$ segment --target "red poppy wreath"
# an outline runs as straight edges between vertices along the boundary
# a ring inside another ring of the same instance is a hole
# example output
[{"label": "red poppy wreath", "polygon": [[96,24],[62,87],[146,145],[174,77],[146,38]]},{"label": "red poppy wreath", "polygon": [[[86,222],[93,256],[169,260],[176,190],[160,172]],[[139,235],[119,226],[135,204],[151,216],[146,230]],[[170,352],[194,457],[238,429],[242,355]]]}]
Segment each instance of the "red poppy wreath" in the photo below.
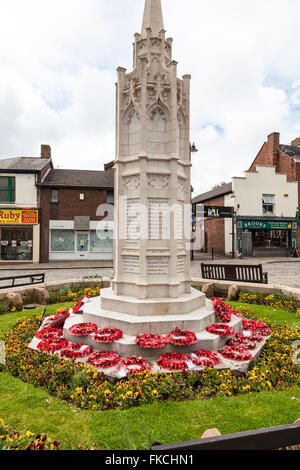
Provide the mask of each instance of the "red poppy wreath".
[{"label": "red poppy wreath", "polygon": [[121,369],[123,366],[127,371],[127,375],[135,374],[136,373],[147,370],[151,370],[151,365],[145,360],[140,357],[132,356],[133,357],[126,358],[121,360],[118,366]]},{"label": "red poppy wreath", "polygon": [[87,336],[91,334],[96,332],[98,329],[96,324],[90,323],[81,323],[72,326],[69,328],[69,332],[71,335],[78,336]]},{"label": "red poppy wreath", "polygon": [[150,334],[145,334],[139,335],[136,337],[135,342],[137,344],[142,348],[147,349],[158,349],[166,346],[167,340],[168,339],[160,335],[149,333]]},{"label": "red poppy wreath", "polygon": [[186,361],[188,360],[188,356],[185,355],[181,353],[168,353],[161,355],[157,361],[157,363],[161,368],[173,371],[177,371],[184,370],[188,368]]},{"label": "red poppy wreath", "polygon": [[87,363],[94,367],[98,369],[105,369],[115,367],[119,363],[121,359],[119,355],[117,353],[109,351],[100,351],[98,352],[92,353],[89,357]]},{"label": "red poppy wreath", "polygon": [[95,342],[102,343],[112,343],[116,341],[117,341],[123,337],[123,335],[122,331],[118,329],[109,328],[106,328],[99,330],[93,335],[93,339]]},{"label": "red poppy wreath", "polygon": [[226,359],[230,359],[230,360],[242,362],[244,361],[248,361],[252,359],[252,356],[247,347],[240,345],[236,346],[226,346],[222,349],[220,350],[220,354]]},{"label": "red poppy wreath", "polygon": [[37,346],[37,347],[40,351],[53,352],[58,351],[67,347],[69,342],[65,339],[58,337],[55,338],[50,338],[42,340]]},{"label": "red poppy wreath", "polygon": [[170,333],[167,337],[167,341],[174,345],[175,346],[188,346],[194,344],[198,341],[195,333],[185,330],[177,328],[176,330]]},{"label": "red poppy wreath", "polygon": [[213,324],[209,326],[206,329],[209,333],[223,337],[231,336],[234,335],[234,331],[233,328],[229,327],[228,325],[222,324]]},{"label": "red poppy wreath", "polygon": [[200,366],[205,365],[203,366],[208,365],[212,367],[215,365],[219,364],[220,360],[219,360],[217,352],[212,351],[200,350],[202,349],[195,351],[189,355],[190,358],[194,364],[194,365],[198,365]]},{"label": "red poppy wreath", "polygon": [[225,304],[224,302],[217,298],[213,298],[212,300],[213,302],[213,306],[215,313],[222,323],[228,323],[232,320],[231,319],[230,307]]}]

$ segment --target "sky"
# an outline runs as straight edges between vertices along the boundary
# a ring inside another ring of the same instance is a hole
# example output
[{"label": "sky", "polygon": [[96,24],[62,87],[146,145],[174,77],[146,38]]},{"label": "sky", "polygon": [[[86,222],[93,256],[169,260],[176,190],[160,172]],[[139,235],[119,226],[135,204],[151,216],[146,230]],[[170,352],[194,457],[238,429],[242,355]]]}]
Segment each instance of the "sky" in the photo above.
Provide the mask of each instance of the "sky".
[{"label": "sky", "polygon": [[[115,94],[116,70],[119,65],[132,71],[132,46],[134,33],[141,31],[144,0],[4,0],[0,1],[0,158],[23,156],[39,156],[41,144],[51,144],[54,166],[60,168],[103,170],[103,165],[115,158]],[[178,62],[179,77],[187,73],[192,75],[191,92],[191,142],[195,142],[198,152],[193,155],[192,183],[195,195],[207,191],[220,182],[229,182],[232,176],[241,176],[247,170],[269,134],[276,131],[281,133],[281,143],[287,144],[300,135],[300,80],[299,35],[300,0],[162,0],[165,29],[174,40],[173,58]]]}]

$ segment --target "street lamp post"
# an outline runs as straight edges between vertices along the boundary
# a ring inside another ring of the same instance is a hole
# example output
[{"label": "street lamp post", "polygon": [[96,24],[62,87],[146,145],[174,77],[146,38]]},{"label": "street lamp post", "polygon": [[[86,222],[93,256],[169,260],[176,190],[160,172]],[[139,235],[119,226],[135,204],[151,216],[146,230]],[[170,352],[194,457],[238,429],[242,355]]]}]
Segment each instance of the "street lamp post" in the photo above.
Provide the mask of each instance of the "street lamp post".
[{"label": "street lamp post", "polygon": [[[197,153],[198,151],[194,142],[193,143],[192,145],[190,142],[189,149],[189,157],[190,163],[192,160],[192,153]],[[194,233],[192,230],[191,245],[191,261],[195,260],[194,259],[194,251],[193,249],[194,237],[193,233]],[[196,213],[195,215],[193,209],[192,211],[192,217],[195,217],[196,220]],[[195,220],[192,221],[195,222]],[[193,231],[193,228],[192,229]]]}]

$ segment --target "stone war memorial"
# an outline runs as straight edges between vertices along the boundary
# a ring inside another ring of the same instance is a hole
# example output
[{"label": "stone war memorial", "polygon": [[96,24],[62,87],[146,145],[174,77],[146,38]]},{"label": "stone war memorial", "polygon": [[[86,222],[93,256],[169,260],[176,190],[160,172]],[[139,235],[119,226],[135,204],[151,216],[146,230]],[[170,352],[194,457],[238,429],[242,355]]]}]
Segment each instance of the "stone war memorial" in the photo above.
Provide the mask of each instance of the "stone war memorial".
[{"label": "stone war memorial", "polygon": [[85,298],[74,308],[46,320],[31,343],[32,348],[70,357],[91,365],[111,378],[121,378],[141,370],[164,373],[188,370],[201,370],[207,366],[244,372],[258,354],[271,332],[264,323],[245,319],[218,299],[208,300],[203,293],[191,287],[190,260],[191,220],[190,97],[190,75],[177,76],[177,63],[172,56],[172,39],[166,37],[160,0],[146,0],[141,32],[135,34],[133,49],[133,71],[129,72],[120,66],[117,70],[118,78],[116,86],[116,131],[114,245],[114,277],[110,288],[102,289],[100,298]]}]

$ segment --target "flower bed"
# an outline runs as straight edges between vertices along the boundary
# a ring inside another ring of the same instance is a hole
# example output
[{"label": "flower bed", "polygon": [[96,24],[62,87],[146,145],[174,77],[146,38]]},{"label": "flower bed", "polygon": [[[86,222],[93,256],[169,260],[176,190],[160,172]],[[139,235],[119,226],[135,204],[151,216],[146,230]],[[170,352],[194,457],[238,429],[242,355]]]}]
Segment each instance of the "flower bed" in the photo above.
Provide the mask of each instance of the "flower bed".
[{"label": "flower bed", "polygon": [[272,294],[268,294],[257,292],[259,293],[251,293],[245,290],[241,290],[238,301],[242,303],[271,306],[271,307],[285,310],[289,312],[297,312],[300,308],[300,302],[291,296],[287,296],[279,292],[275,292]]},{"label": "flower bed", "polygon": [[20,433],[12,429],[5,425],[4,420],[0,418],[0,450],[29,450],[40,451],[42,450],[47,451],[60,450],[60,442],[56,440],[52,441],[46,434],[41,434],[37,435],[27,431],[23,434]]},{"label": "flower bed", "polygon": [[[20,450],[41,451],[57,451],[61,450],[62,442],[61,440],[53,440],[46,435],[45,433],[41,434],[35,434],[28,430],[23,433],[18,432],[12,428],[5,424],[4,420],[0,418],[0,450],[11,450],[16,451]],[[88,448],[86,444],[82,445],[78,445],[76,450],[97,450],[96,443],[89,447]]]},{"label": "flower bed", "polygon": [[[299,383],[299,367],[293,364],[292,359],[294,352],[291,346],[293,341],[300,339],[300,330],[293,330],[287,326],[283,327],[272,326],[272,336],[264,346],[260,356],[256,359],[248,372],[239,376],[234,375],[230,370],[219,371],[212,368],[206,368],[202,371],[183,371],[164,374],[160,373],[152,373],[148,370],[137,373],[115,383],[108,382],[103,375],[91,365],[84,365],[73,360],[68,360],[58,354],[47,354],[31,350],[27,346],[38,329],[40,316],[25,320],[19,320],[14,328],[5,334],[4,339],[6,346],[6,370],[24,381],[39,387],[44,387],[48,392],[81,408],[100,409],[123,408],[150,403],[156,400],[166,400],[202,399],[210,397],[224,395],[230,397],[241,393],[256,392],[262,390],[281,389]],[[95,357],[101,366],[106,358]],[[243,315],[250,319],[248,314],[243,311]]]}]

